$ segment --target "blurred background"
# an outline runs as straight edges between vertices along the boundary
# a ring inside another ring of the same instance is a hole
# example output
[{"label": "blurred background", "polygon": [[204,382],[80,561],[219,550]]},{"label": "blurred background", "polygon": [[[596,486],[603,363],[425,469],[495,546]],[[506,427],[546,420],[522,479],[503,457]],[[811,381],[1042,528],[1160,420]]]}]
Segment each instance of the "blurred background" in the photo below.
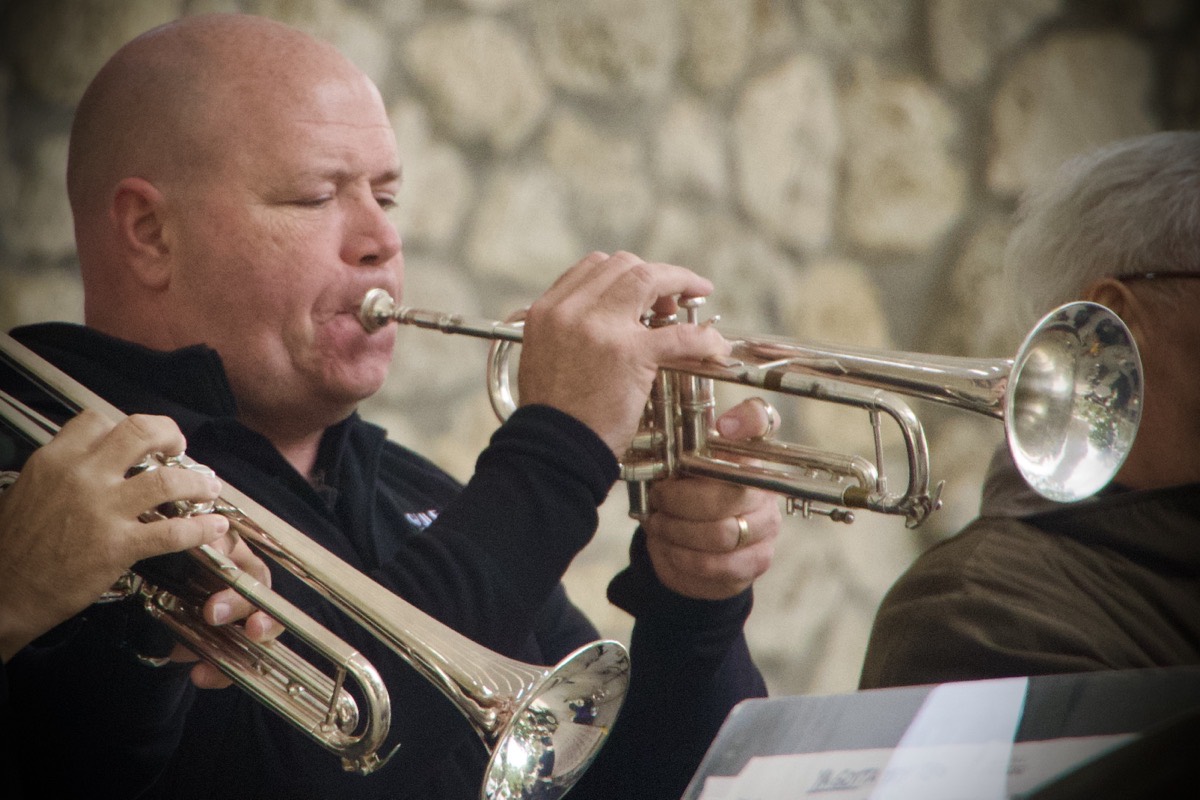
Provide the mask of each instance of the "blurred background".
[{"label": "blurred background", "polygon": [[[234,10],[274,17],[334,43],[378,82],[390,110],[406,175],[395,219],[406,242],[406,304],[499,318],[525,305],[588,250],[626,250],[692,267],[717,285],[706,311],[731,328],[804,340],[965,356],[1012,358],[1025,331],[1012,327],[997,279],[1011,214],[1021,191],[1068,156],[1111,140],[1161,129],[1200,127],[1200,7],[1186,0],[10,0],[0,4],[0,329],[45,320],[82,321],[82,303],[64,183],[67,137],[74,105],[94,72],[118,46],[144,30],[183,15]],[[775,694],[828,693],[854,689],[871,621],[881,595],[920,550],[964,525],[977,511],[980,480],[1003,426],[984,417],[913,401],[929,439],[934,480],[945,480],[944,507],[915,531],[898,518],[860,512],[851,527],[820,517],[787,519],[772,571],[759,582],[749,629],[751,647]],[[484,391],[485,343],[421,331],[403,331],[390,383],[363,411],[396,440],[426,454],[463,480],[496,424]],[[620,484],[602,510],[601,529],[567,574],[569,593],[610,636],[627,640],[631,620],[603,597],[607,581],[623,566],[632,524]],[[786,439],[873,457],[866,412],[771,395],[784,414]],[[907,478],[889,431],[884,454],[894,488]]]}]

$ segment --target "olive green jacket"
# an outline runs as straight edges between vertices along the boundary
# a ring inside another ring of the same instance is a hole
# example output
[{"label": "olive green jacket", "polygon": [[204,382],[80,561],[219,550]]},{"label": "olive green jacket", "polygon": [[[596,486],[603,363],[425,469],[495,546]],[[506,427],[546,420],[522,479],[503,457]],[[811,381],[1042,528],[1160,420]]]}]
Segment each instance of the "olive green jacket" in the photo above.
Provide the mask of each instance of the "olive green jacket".
[{"label": "olive green jacket", "polygon": [[859,685],[866,688],[1028,675],[1200,664],[1200,483],[1146,491],[1128,491],[1114,486],[1094,498],[1069,505],[1044,500],[1026,486],[1003,448],[994,458],[984,488],[980,516],[958,534],[925,551],[889,591],[877,613]]}]

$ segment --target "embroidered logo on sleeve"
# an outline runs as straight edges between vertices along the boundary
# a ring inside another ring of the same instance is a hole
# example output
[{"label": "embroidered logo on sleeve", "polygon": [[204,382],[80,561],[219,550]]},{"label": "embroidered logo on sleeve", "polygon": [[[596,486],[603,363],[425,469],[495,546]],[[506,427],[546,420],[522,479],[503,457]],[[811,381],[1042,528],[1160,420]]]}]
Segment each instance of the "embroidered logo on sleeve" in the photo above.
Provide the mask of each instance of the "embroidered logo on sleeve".
[{"label": "embroidered logo on sleeve", "polygon": [[419,530],[424,530],[435,521],[438,515],[438,509],[430,509],[425,511],[405,513],[404,517],[409,523]]}]

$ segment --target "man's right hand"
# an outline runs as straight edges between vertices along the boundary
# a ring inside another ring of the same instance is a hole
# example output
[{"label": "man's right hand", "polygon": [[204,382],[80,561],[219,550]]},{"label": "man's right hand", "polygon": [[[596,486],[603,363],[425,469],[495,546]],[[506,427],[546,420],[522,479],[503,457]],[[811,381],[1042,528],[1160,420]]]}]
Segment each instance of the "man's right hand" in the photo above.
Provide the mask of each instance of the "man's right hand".
[{"label": "man's right hand", "polygon": [[0,494],[0,655],[5,661],[28,642],[92,604],[137,560],[223,540],[230,524],[223,516],[212,514],[141,522],[139,515],[164,503],[181,500],[204,504],[218,498],[221,481],[196,471],[183,469],[157,469],[126,478],[127,471],[150,453],[183,453],[185,440],[175,423],[167,417],[133,415],[114,425],[98,413],[86,410],[67,422],[53,439],[30,456],[16,481]]},{"label": "man's right hand", "polygon": [[640,321],[647,312],[674,314],[679,296],[705,296],[712,291],[711,282],[680,266],[646,262],[630,253],[591,253],[565,273],[527,310],[519,370],[519,391],[521,404],[544,404],[558,408],[586,424],[621,458],[634,436],[658,368],[668,361],[728,354],[729,346],[712,327],[685,324],[649,329]]}]

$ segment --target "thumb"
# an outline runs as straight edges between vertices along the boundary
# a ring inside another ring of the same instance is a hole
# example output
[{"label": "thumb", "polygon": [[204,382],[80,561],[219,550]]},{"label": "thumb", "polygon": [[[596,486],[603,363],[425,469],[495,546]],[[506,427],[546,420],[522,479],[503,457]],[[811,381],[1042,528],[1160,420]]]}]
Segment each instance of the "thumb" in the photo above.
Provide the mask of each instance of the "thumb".
[{"label": "thumb", "polygon": [[721,436],[730,440],[748,440],[765,438],[779,428],[779,414],[772,405],[760,397],[751,397],[725,411],[716,421],[716,427]]},{"label": "thumb", "polygon": [[137,560],[167,553],[187,550],[205,544],[210,544],[220,540],[229,529],[229,519],[216,513],[190,517],[177,517],[153,521],[144,524],[134,544],[134,548]]}]

